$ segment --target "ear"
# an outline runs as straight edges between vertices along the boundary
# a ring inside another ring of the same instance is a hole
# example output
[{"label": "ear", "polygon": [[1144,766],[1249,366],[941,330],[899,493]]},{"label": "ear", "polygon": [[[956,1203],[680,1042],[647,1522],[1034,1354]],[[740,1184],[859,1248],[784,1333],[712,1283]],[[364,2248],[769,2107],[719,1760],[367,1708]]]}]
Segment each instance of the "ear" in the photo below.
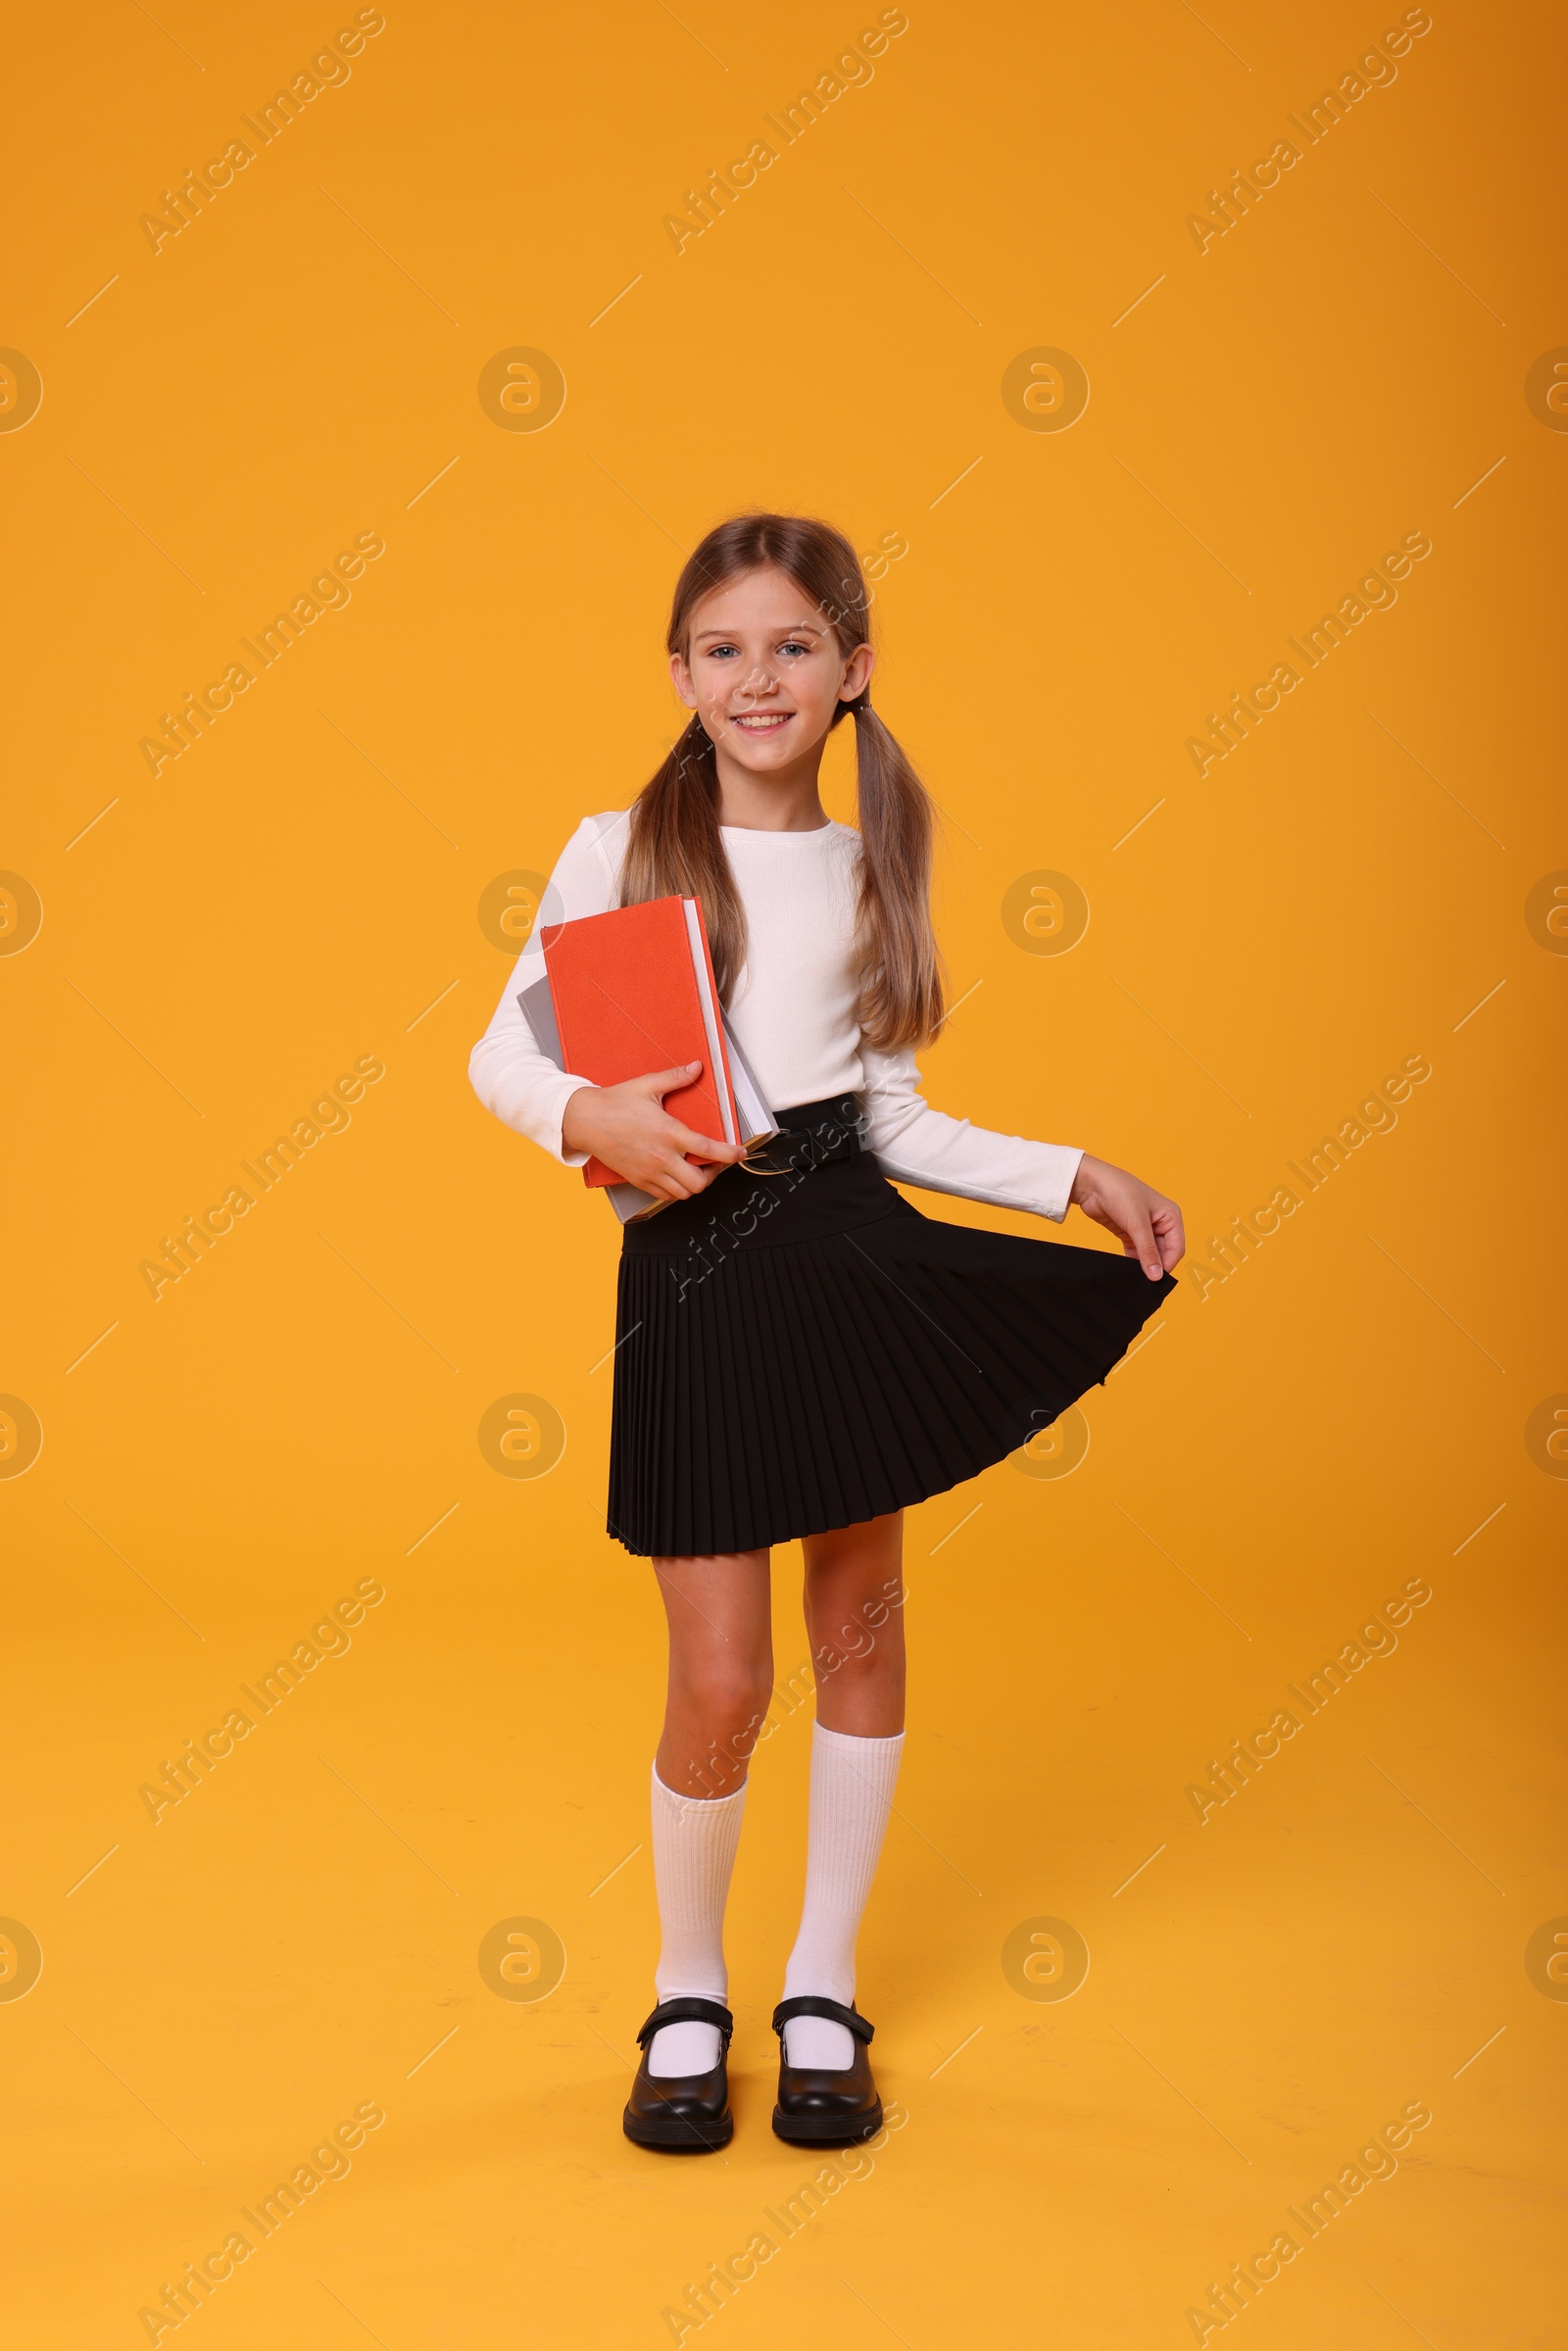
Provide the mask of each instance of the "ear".
[{"label": "ear", "polygon": [[865,691],[874,669],[876,659],[873,648],[867,643],[857,648],[846,666],[838,695],[839,701],[852,702]]},{"label": "ear", "polygon": [[669,671],[678,697],[687,708],[695,710],[697,706],[697,696],[689,667],[681,655],[675,654],[669,657]]}]

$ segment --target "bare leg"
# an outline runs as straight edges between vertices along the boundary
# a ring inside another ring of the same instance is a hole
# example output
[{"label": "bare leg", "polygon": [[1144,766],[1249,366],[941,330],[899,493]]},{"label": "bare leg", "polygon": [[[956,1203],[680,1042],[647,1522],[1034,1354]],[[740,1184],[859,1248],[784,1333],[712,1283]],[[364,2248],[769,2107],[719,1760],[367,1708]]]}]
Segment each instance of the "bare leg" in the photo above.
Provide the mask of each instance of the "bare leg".
[{"label": "bare leg", "polygon": [[769,1551],[760,1550],[705,1557],[663,1558],[654,1561],[668,1623],[669,1654],[666,1712],[656,1767],[666,1788],[683,1797],[715,1798],[730,1794],[745,1782],[748,1761],[770,1701],[772,1686]]},{"label": "bare leg", "polygon": [[817,1684],[817,1720],[828,1730],[859,1737],[886,1738],[903,1731],[906,1676],[902,1566],[903,1513],[898,1512],[805,1540],[806,1571],[804,1605]]}]

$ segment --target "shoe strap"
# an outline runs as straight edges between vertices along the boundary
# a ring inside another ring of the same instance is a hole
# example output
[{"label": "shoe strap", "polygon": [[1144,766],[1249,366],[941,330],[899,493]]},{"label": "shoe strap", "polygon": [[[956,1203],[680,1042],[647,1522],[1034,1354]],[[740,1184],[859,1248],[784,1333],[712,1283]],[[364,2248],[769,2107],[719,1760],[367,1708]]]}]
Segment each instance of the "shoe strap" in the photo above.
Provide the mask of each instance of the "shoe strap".
[{"label": "shoe strap", "polygon": [[772,2030],[781,2036],[785,2025],[792,2019],[803,2016],[818,2017],[838,2023],[849,2030],[860,2042],[869,2043],[873,2037],[875,2028],[854,2008],[818,1995],[799,1995],[780,2002],[773,2013]]},{"label": "shoe strap", "polygon": [[714,2026],[721,2033],[723,2049],[727,2050],[733,2031],[733,2013],[718,2000],[698,1996],[679,1996],[660,2003],[651,2013],[636,2036],[638,2045],[645,2047],[657,2032],[668,2025],[685,2022],[701,2022]]}]

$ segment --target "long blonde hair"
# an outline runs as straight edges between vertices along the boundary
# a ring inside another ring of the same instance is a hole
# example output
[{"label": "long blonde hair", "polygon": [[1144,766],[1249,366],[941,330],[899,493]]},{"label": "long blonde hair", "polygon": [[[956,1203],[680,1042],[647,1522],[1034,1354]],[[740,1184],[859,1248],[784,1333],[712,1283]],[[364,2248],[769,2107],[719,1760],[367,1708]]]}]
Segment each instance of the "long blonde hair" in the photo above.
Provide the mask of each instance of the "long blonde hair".
[{"label": "long blonde hair", "polygon": [[[868,693],[837,707],[832,726],[853,710],[857,733],[857,819],[861,845],[856,937],[862,977],[859,1015],[865,1041],[882,1052],[930,1040],[944,1017],[943,979],[929,906],[934,823],[932,804],[909,759],[871,707]],[[746,959],[746,917],[720,834],[714,747],[696,713],[633,805],[619,899],[623,906],[675,894],[701,900],[719,992],[727,1004]],[[675,585],[666,642],[669,652],[687,659],[692,612],[704,597],[750,571],[772,566],[787,575],[823,613],[846,660],[869,639],[868,597],[858,557],[842,533],[818,520],[756,512],[731,518],[710,531],[688,560]]]}]

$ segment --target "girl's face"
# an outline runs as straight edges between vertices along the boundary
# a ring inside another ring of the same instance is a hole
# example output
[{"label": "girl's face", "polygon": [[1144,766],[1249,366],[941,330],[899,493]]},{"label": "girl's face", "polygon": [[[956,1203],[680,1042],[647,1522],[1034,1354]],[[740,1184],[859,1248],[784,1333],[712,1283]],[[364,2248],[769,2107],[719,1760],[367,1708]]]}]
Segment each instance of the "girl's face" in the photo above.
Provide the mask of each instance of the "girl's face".
[{"label": "girl's face", "polygon": [[682,702],[695,710],[715,747],[741,766],[759,776],[784,772],[822,743],[840,703],[856,699],[864,689],[875,663],[872,649],[864,644],[846,658],[824,614],[786,573],[766,567],[746,573],[702,599],[693,611],[687,657],[671,656],[671,676]]}]

